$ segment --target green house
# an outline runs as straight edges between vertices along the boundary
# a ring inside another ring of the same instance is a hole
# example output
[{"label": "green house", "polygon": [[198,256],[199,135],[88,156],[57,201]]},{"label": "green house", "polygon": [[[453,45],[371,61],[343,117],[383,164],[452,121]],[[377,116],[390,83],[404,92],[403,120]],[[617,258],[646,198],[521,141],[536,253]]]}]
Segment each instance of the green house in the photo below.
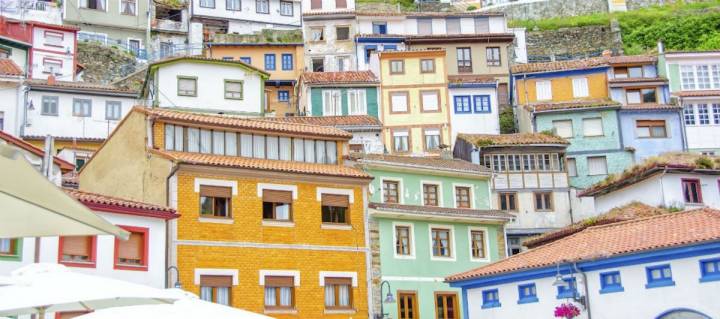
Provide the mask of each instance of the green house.
[{"label": "green house", "polygon": [[379,110],[378,96],[380,83],[376,76],[370,71],[345,71],[341,72],[306,72],[302,74],[299,87],[299,110],[307,116],[335,116],[358,115],[368,115],[378,118]]},{"label": "green house", "polygon": [[382,304],[384,312],[391,318],[428,318],[455,319],[460,318],[462,311],[460,291],[444,283],[445,276],[475,268],[505,257],[505,246],[504,225],[513,217],[508,214],[490,209],[490,184],[491,172],[485,168],[465,161],[440,157],[410,157],[379,155],[364,155],[356,160],[359,165],[375,178],[370,186],[369,216],[372,252],[374,312],[380,313],[380,301],[385,301],[388,291],[394,296],[395,302]]}]

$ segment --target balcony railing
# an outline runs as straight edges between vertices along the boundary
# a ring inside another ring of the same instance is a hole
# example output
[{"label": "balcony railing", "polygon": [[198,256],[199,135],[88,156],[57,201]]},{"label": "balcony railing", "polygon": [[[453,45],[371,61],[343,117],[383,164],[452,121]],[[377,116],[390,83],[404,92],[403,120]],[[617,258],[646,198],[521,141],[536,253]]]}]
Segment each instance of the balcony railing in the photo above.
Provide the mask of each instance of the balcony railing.
[{"label": "balcony railing", "polygon": [[188,31],[188,25],[187,21],[179,21],[160,19],[152,19],[152,28],[155,30],[169,31],[186,32]]},{"label": "balcony railing", "polygon": [[52,24],[62,24],[62,11],[60,6],[55,2],[32,0],[0,0],[0,6],[2,15],[11,18],[25,20],[30,20]]}]

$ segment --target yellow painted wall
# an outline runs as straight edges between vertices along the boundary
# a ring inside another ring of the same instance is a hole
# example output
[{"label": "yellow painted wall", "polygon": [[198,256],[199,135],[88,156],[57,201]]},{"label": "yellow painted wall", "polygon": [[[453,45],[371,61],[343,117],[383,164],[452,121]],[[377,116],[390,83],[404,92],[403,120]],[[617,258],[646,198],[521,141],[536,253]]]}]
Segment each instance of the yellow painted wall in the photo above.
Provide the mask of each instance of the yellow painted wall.
[{"label": "yellow painted wall", "polygon": [[[286,113],[293,113],[298,114],[295,108],[296,102],[294,91],[294,87],[290,86],[278,86],[266,85],[265,90],[267,95],[268,107],[267,112],[275,112],[276,117],[284,117]],[[289,100],[284,102],[278,100],[278,93],[281,89],[289,92]]]},{"label": "yellow painted wall", "polygon": [[[206,56],[218,59],[225,57],[232,57],[237,61],[242,57],[250,57],[252,66],[270,73],[270,80],[297,80],[303,69],[304,53],[303,46],[214,46],[206,51]],[[284,54],[293,54],[294,69],[290,71],[282,71],[281,55]],[[276,67],[274,71],[265,70],[264,63],[264,54],[276,53]]]},{"label": "yellow painted wall", "polygon": [[[521,78],[516,81],[515,87],[518,104],[526,104],[528,99],[530,103],[538,102],[536,92],[536,81],[550,80],[552,88],[552,102],[557,102],[587,99],[591,99],[608,98],[608,87],[606,73],[597,73],[578,76],[570,76],[553,78],[533,79],[527,79],[527,92],[525,92],[525,81]],[[575,77],[588,77],[588,90],[589,96],[584,98],[574,98],[573,91],[572,79]]]}]

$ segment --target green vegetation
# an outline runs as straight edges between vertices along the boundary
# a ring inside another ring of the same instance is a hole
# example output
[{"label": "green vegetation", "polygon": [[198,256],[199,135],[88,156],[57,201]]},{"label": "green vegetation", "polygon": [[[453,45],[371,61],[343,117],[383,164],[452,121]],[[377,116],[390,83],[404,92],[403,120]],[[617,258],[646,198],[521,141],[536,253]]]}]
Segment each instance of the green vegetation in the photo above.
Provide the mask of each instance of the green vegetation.
[{"label": "green vegetation", "polygon": [[500,130],[501,134],[508,134],[516,132],[516,128],[513,109],[511,107],[507,107],[501,111],[499,115]]},{"label": "green vegetation", "polygon": [[400,8],[409,11],[413,11],[417,8],[413,0],[357,0],[356,5],[357,9],[360,10],[367,5],[372,6],[372,4],[378,4],[389,5],[394,8],[398,3],[402,7]]},{"label": "green vegetation", "polygon": [[470,5],[465,9],[468,11],[473,11],[477,9],[479,9],[474,5]]},{"label": "green vegetation", "polygon": [[581,16],[561,17],[551,18],[539,20],[513,20],[509,21],[509,27],[525,27],[528,31],[537,30],[541,31],[554,30],[562,28],[592,26],[610,26],[610,15],[606,13],[599,13],[597,14],[585,15]]}]

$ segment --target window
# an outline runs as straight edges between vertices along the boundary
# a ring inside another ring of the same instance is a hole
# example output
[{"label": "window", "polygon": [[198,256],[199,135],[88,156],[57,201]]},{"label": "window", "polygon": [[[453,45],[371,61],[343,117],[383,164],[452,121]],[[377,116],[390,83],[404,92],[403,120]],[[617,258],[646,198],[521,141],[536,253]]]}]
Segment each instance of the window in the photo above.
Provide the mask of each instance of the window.
[{"label": "window", "polygon": [[695,83],[694,66],[690,65],[681,65],[680,67],[681,79],[681,85],[683,90],[691,90],[695,89]]},{"label": "window", "polygon": [[335,0],[335,8],[338,9],[343,9],[347,8],[347,1],[345,0]]},{"label": "window", "polygon": [[324,278],[325,292],[324,297],[326,309],[352,309],[352,278],[331,278]]},{"label": "window", "polygon": [[700,260],[701,275],[700,282],[719,281],[720,279],[720,258],[714,258],[710,259]]},{"label": "window", "polygon": [[470,96],[454,96],[454,103],[455,113],[470,113],[472,112],[471,107],[471,101]]},{"label": "window", "polygon": [[140,227],[119,226],[130,233],[128,240],[123,240],[115,239],[115,257],[114,265],[115,269],[134,270],[147,270],[148,265],[149,229]]},{"label": "window", "polygon": [[420,95],[421,109],[424,112],[432,112],[439,111],[439,106],[440,92],[437,90],[430,91],[420,91]]},{"label": "window", "polygon": [[263,220],[280,221],[288,222],[292,220],[292,208],[293,196],[291,191],[287,191],[264,189],[263,192]]},{"label": "window", "polygon": [[42,96],[42,103],[41,114],[44,115],[48,115],[57,116],[58,114],[58,107],[59,97],[57,96]]},{"label": "window", "polygon": [[45,73],[57,75],[62,75],[62,70],[63,62],[62,60],[47,58],[43,58],[43,73]]},{"label": "window", "polygon": [[417,294],[414,292],[398,292],[398,306],[399,312],[398,319],[419,319],[417,300]]},{"label": "window", "polygon": [[573,137],[573,133],[572,120],[556,120],[552,122],[555,133],[556,134],[561,137],[566,138],[571,138]]},{"label": "window", "polygon": [[200,275],[200,299],[206,301],[228,306],[231,306],[231,288],[233,284],[233,276],[215,275]]},{"label": "window", "polygon": [[401,113],[408,112],[408,92],[390,92],[391,113]]},{"label": "window", "polygon": [[338,72],[348,71],[350,67],[350,61],[349,57],[345,56],[337,56],[336,58],[335,56],[336,62],[336,67]]},{"label": "window", "polygon": [[474,108],[474,112],[477,113],[491,113],[490,96],[488,95],[475,95],[477,96],[473,96]]},{"label": "window", "polygon": [[455,194],[456,208],[471,208],[470,187],[464,186],[456,186],[455,189]]},{"label": "window", "polygon": [[696,68],[697,84],[697,88],[700,89],[710,89],[711,87],[710,77],[709,70],[709,66],[707,65],[697,65]]},{"label": "window", "polygon": [[418,35],[431,35],[432,33],[432,19],[417,19],[417,31]]},{"label": "window", "polygon": [[656,90],[653,88],[648,88],[644,89],[626,90],[627,100],[627,104],[653,103],[657,102]]},{"label": "window", "polygon": [[587,97],[589,96],[588,87],[588,83],[587,78],[583,77],[581,78],[574,78],[572,79],[573,89],[573,96],[576,98]]},{"label": "window", "polygon": [[435,60],[433,59],[422,59],[420,60],[421,66],[421,73],[434,73],[435,71]]},{"label": "window", "polygon": [[498,289],[493,289],[489,290],[483,290],[482,293],[482,309],[493,308],[502,306],[501,305],[499,299],[499,294]]},{"label": "window", "polygon": [[281,59],[282,59],[281,64],[282,62],[282,70],[286,71],[291,70],[293,70],[293,55],[291,54],[282,54]]},{"label": "window", "polygon": [[557,286],[557,299],[561,299],[572,298],[577,295],[577,283],[575,278],[563,278],[564,284]]},{"label": "window", "polygon": [[276,66],[275,65],[276,55],[274,54],[265,54],[264,57],[264,69],[267,70],[275,70]]},{"label": "window", "polygon": [[373,30],[373,34],[387,34],[387,23],[385,22],[373,22],[372,25]]},{"label": "window", "polygon": [[410,147],[409,146],[410,141],[409,138],[409,131],[393,131],[393,148],[394,152],[399,153],[409,152]]},{"label": "window", "polygon": [[251,57],[240,57],[240,61],[246,64],[251,65],[252,60]]},{"label": "window", "polygon": [[288,276],[266,276],[264,288],[265,293],[264,304],[266,309],[290,309],[294,308],[294,277]]},{"label": "window", "polygon": [[536,99],[539,100],[551,100],[552,96],[551,81],[547,80],[542,80],[544,81],[537,81],[536,84]]},{"label": "window", "polygon": [[425,206],[439,206],[438,198],[439,198],[438,188],[439,186],[435,184],[424,184],[422,185],[423,189],[423,202]]},{"label": "window", "polygon": [[20,238],[2,238],[0,241],[0,261],[4,257],[17,257],[21,256],[19,246],[20,248]]},{"label": "window", "polygon": [[485,17],[477,17],[474,19],[475,29],[475,33],[479,34],[480,33],[488,33],[489,31],[489,18]]},{"label": "window", "polygon": [[324,41],[324,28],[322,27],[312,27],[310,28],[311,38],[310,36],[311,41],[317,42]]},{"label": "window", "polygon": [[403,74],[404,72],[404,61],[402,60],[391,60],[390,63],[390,74]]},{"label": "window", "polygon": [[523,170],[527,172],[535,171],[536,169],[536,159],[534,154],[527,154],[523,155]]},{"label": "window", "polygon": [[602,118],[584,118],[583,121],[583,135],[586,137],[595,137],[604,135],[603,131]]},{"label": "window", "polygon": [[323,116],[337,116],[342,115],[342,109],[341,105],[342,99],[340,90],[323,90]]},{"label": "window", "polygon": [[610,272],[600,273],[600,282],[601,286],[600,293],[602,294],[607,293],[620,292],[624,291],[621,281],[620,272],[618,271],[614,271]]},{"label": "window", "polygon": [[229,99],[242,100],[243,98],[243,81],[231,80],[225,80],[224,85],[225,92],[224,95],[225,99]]},{"label": "window", "polygon": [[665,120],[636,120],[636,131],[637,137],[642,138],[663,138],[667,137],[666,126]]},{"label": "window", "polygon": [[507,159],[508,165],[507,164],[508,170],[508,171],[512,172],[516,172],[521,170],[521,156],[519,155],[507,155]]},{"label": "window", "polygon": [[446,20],[446,33],[449,34],[460,34],[461,32],[461,26],[460,19],[458,18],[449,18],[447,19]]},{"label": "window", "polygon": [[703,125],[705,125],[710,124],[709,113],[707,104],[701,103],[702,104],[697,104],[698,120],[698,124]]},{"label": "window", "polygon": [[256,0],[256,12],[258,13],[269,14],[269,0]]},{"label": "window", "polygon": [[459,74],[460,73],[472,73],[472,67],[471,48],[468,47],[456,48],[457,64]]},{"label": "window", "polygon": [[633,66],[631,67],[627,67],[627,73],[628,77],[633,78],[639,78],[643,77],[643,70],[641,66]]},{"label": "window", "polygon": [[279,91],[278,92],[278,101],[281,102],[288,102],[289,100],[289,91],[283,90]]},{"label": "window", "polygon": [[322,0],[311,0],[311,9],[322,9]]},{"label": "window", "polygon": [[673,281],[672,276],[671,268],[669,264],[653,266],[646,267],[646,273],[647,281],[646,288],[652,288],[668,286],[674,286],[675,282]]},{"label": "window", "polygon": [[694,105],[692,104],[687,104],[683,106],[683,112],[684,120],[686,125],[695,125],[696,123],[694,109]]},{"label": "window", "polygon": [[231,208],[232,188],[226,187],[204,185],[200,185],[200,217],[227,218],[231,218]]},{"label": "window", "polygon": [[121,11],[123,15],[128,15],[135,16],[136,14],[136,1],[134,0],[122,0],[121,3]]},{"label": "window", "polygon": [[593,175],[607,175],[607,162],[605,156],[597,156],[595,157],[587,157],[588,171],[588,175],[592,176]]},{"label": "window", "polygon": [[395,249],[396,255],[403,256],[408,256],[412,255],[411,246],[412,245],[411,240],[411,227],[407,226],[395,226]]},{"label": "window", "polygon": [[200,4],[199,2],[200,7],[207,8],[215,8],[215,0],[200,0]]},{"label": "window", "polygon": [[321,197],[322,223],[349,224],[349,200],[348,195],[322,194]]},{"label": "window", "polygon": [[457,312],[459,311],[457,303],[457,295],[452,293],[436,293],[435,296],[436,301],[435,304],[435,309],[438,319],[459,319],[460,314]]},{"label": "window", "polygon": [[538,193],[534,193],[535,205],[535,210],[538,211],[552,211],[553,209],[552,192],[536,192]]},{"label": "window", "polygon": [[720,104],[714,103],[712,105],[712,109],[714,121],[714,124],[720,124]]},{"label": "window", "polygon": [[487,65],[490,66],[500,66],[501,64],[500,48],[498,47],[489,47],[487,48],[486,49],[486,53]]},{"label": "window", "polygon": [[347,90],[348,100],[348,109],[349,115],[367,115],[367,106],[366,93],[365,89],[359,89],[357,90]]},{"label": "window", "polygon": [[424,141],[424,149],[427,151],[438,151],[440,148],[440,139],[441,141],[440,129],[423,129]]},{"label": "window", "polygon": [[59,242],[59,263],[70,266],[79,267],[95,267],[96,245],[96,236],[67,236],[65,237],[60,237]]},{"label": "window", "polygon": [[86,9],[92,9],[96,10],[105,11],[106,9],[106,4],[105,0],[80,0],[80,7]]},{"label": "window", "polygon": [[178,76],[178,96],[197,96],[197,77]]},{"label": "window", "polygon": [[88,99],[73,99],[73,116],[80,117],[90,117],[92,112],[92,100]]},{"label": "window", "polygon": [[499,193],[499,204],[500,210],[505,211],[513,211],[511,212],[517,211],[517,193],[511,192],[509,193]]},{"label": "window", "polygon": [[399,203],[399,192],[400,194],[399,186],[399,182],[395,181],[389,181],[385,180],[383,183],[383,203]]},{"label": "window", "polygon": [[226,0],[226,10],[233,11],[241,11],[241,0]]},{"label": "window", "polygon": [[437,257],[446,257],[448,258],[452,256],[451,247],[450,248],[451,233],[450,229],[436,228],[431,228],[432,250],[432,256]]},{"label": "window", "polygon": [[314,72],[324,72],[324,59],[322,58],[312,58],[311,60],[313,71]]},{"label": "window", "polygon": [[576,177],[577,175],[577,171],[576,160],[573,158],[569,158],[567,159],[568,175],[572,177]]},{"label": "window", "polygon": [[683,194],[685,203],[693,203],[698,204],[702,203],[702,195],[700,181],[699,179],[682,179],[681,181]]},{"label": "window", "polygon": [[505,172],[506,170],[506,159],[505,155],[494,155],[493,158],[493,166],[495,170],[501,172]]},{"label": "window", "polygon": [[533,303],[538,301],[536,289],[536,285],[533,283],[528,284],[518,285],[518,293],[519,295],[518,304]]},{"label": "window", "polygon": [[285,16],[293,16],[294,14],[294,10],[293,3],[289,1],[280,1],[280,15]]},{"label": "window", "polygon": [[486,259],[485,242],[486,244],[485,236],[485,232],[481,230],[470,230],[471,251],[471,255],[473,259]]},{"label": "window", "polygon": [[350,34],[350,27],[346,26],[339,26],[337,27],[336,28],[336,40],[341,41],[345,40],[349,40]]},{"label": "window", "polygon": [[106,115],[106,120],[119,120],[122,116],[121,112],[122,112],[121,102],[119,101],[106,101],[106,107],[105,111]]},{"label": "window", "polygon": [[62,47],[63,45],[64,34],[62,32],[44,31],[44,35],[45,45],[49,46]]}]

